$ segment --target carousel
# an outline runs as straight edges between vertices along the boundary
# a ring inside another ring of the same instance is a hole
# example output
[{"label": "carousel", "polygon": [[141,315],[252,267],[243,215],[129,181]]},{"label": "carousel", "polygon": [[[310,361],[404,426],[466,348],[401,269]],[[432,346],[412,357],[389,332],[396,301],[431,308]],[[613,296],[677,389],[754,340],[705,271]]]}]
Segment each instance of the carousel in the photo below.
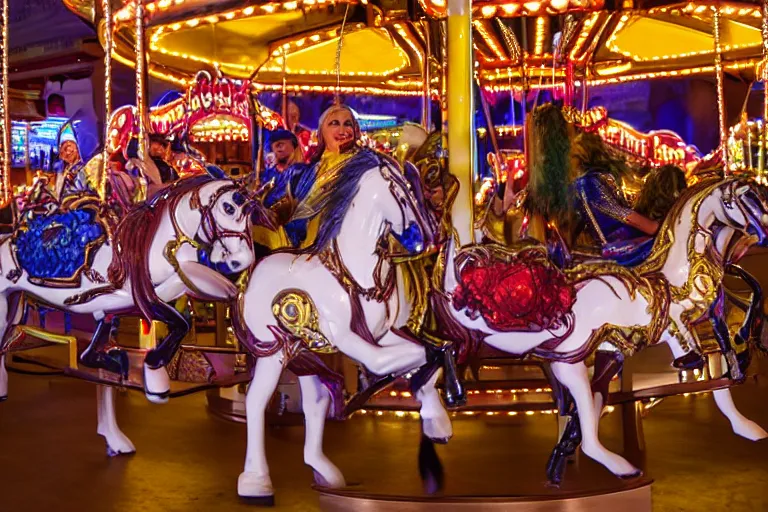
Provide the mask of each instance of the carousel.
[{"label": "carousel", "polygon": [[[10,145],[6,54],[3,63],[2,195],[13,216],[13,232],[0,242],[0,291],[6,320],[0,352],[0,402],[8,398],[8,370],[45,367],[98,385],[98,430],[111,457],[136,451],[115,418],[115,388],[141,391],[154,404],[207,389],[210,410],[248,425],[248,452],[236,488],[241,499],[272,506],[275,494],[264,446],[267,424],[305,418],[304,462],[312,468],[322,510],[461,510],[472,505],[490,510],[591,510],[615,506],[650,511],[651,475],[647,474],[642,418],[666,396],[709,392],[737,435],[757,441],[768,433],[737,410],[729,389],[753,378],[752,355],[763,350],[763,297],[759,282],[737,263],[754,247],[768,247],[768,199],[764,124],[741,114],[730,124],[723,90],[726,74],[751,83],[765,81],[768,26],[764,5],[751,2],[624,2],[596,1],[386,3],[366,1],[205,2],[196,0],[62,1],[96,28],[105,51],[107,112],[101,148],[88,149],[74,121],[64,123],[57,136],[62,170],[55,179],[38,179],[15,196],[9,183]],[[450,443],[456,422],[494,419],[514,423],[544,414],[553,417],[553,450],[537,481],[529,468],[506,468],[507,488],[443,493],[446,475],[434,445]],[[706,156],[671,130],[639,131],[588,99],[601,85],[692,76],[714,78],[720,144]],[[353,486],[323,451],[324,425],[354,415],[420,423],[419,468],[425,491],[418,494],[382,473],[376,482]],[[323,93],[336,98],[307,140],[313,159],[265,179],[264,142],[277,129],[290,132],[289,98],[300,93]],[[355,95],[420,98],[418,122],[401,124],[396,117],[356,112],[340,100]],[[113,109],[110,92],[113,59],[136,70],[136,104]],[[621,421],[622,454],[602,445],[597,423],[608,414]],[[150,108],[147,96],[149,75],[173,84],[181,90]],[[259,102],[265,91],[281,94],[280,114]],[[493,96],[509,96],[509,116],[494,113]],[[599,473],[571,464],[581,455],[607,469]],[[665,202],[657,198],[660,185],[676,184]]]}]

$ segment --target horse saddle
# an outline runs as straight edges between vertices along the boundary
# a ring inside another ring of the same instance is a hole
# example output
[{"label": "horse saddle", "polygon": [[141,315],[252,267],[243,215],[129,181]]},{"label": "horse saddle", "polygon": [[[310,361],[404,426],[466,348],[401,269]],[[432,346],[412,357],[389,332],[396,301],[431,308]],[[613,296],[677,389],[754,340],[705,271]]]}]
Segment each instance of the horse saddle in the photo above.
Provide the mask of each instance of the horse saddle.
[{"label": "horse saddle", "polygon": [[20,268],[27,272],[31,283],[43,286],[62,287],[79,287],[81,273],[92,274],[90,266],[94,254],[107,238],[107,231],[105,225],[99,216],[98,205],[93,203],[86,203],[71,209],[61,208],[48,213],[29,216],[19,225],[14,235],[15,258]]}]

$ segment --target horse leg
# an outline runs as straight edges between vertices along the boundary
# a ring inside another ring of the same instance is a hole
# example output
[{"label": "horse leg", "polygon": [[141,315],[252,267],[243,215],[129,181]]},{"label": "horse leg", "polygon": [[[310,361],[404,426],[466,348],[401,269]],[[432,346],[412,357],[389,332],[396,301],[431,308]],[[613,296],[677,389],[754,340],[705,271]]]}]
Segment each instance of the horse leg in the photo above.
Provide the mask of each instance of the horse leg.
[{"label": "horse leg", "polygon": [[629,478],[638,476],[641,472],[621,456],[608,450],[600,443],[598,435],[598,418],[595,413],[595,405],[586,366],[583,362],[570,364],[569,363],[553,362],[551,366],[555,378],[566,387],[573,397],[582,435],[582,451],[589,457],[602,464],[613,473],[622,478]]},{"label": "horse leg", "polygon": [[5,353],[0,356],[0,402],[6,401],[8,392],[8,376],[7,371],[5,365]]},{"label": "horse leg", "polygon": [[127,436],[122,432],[117,424],[114,401],[115,399],[115,388],[111,386],[97,385],[97,416],[98,420],[97,433],[105,438],[107,446],[107,455],[111,457],[116,455],[133,453],[136,451],[134,446]]},{"label": "horse leg", "polygon": [[416,398],[421,402],[420,414],[422,421],[422,427],[424,435],[434,442],[441,444],[446,444],[453,434],[452,427],[452,423],[438,392],[436,385],[440,372],[436,371],[432,376],[421,388],[416,391]]},{"label": "horse leg", "polygon": [[112,322],[107,322],[103,313],[94,316],[97,320],[97,324],[96,329],[87,348],[81,355],[79,360],[85,366],[92,368],[100,368],[120,375],[123,379],[127,379],[130,365],[126,352],[116,348],[105,353],[103,349],[109,341],[112,328]]},{"label": "horse leg", "polygon": [[608,397],[610,382],[623,369],[623,356],[619,351],[598,350],[596,353],[594,370],[591,387],[595,404],[595,412],[598,419],[601,417]]},{"label": "horse leg", "polygon": [[274,505],[274,493],[269,473],[265,450],[265,414],[267,406],[276,388],[283,369],[283,351],[279,351],[271,356],[259,358],[256,363],[253,378],[246,397],[247,437],[247,449],[244,470],[240,475],[238,481],[238,495],[261,504]]},{"label": "horse leg", "polygon": [[718,291],[716,300],[711,304],[709,312],[709,317],[712,325],[715,338],[720,348],[721,352],[725,357],[731,378],[735,380],[742,380],[745,376],[741,369],[734,349],[731,343],[731,337],[725,317],[724,296],[722,285]]},{"label": "horse leg", "polygon": [[314,471],[315,482],[323,487],[338,488],[346,486],[345,480],[341,472],[328,458],[323,451],[323,436],[325,423],[331,398],[328,390],[316,375],[299,376],[299,381],[301,389],[302,406],[305,419],[305,435],[304,460]]},{"label": "horse leg", "polygon": [[169,332],[158,345],[146,354],[144,362],[144,379],[145,395],[150,402],[161,404],[167,402],[170,392],[170,380],[166,367],[177,352],[184,338],[190,330],[190,322],[180,313],[170,305],[164,303],[157,308],[157,318],[166,323]]},{"label": "horse leg", "polygon": [[[561,410],[561,415],[567,415],[568,419],[559,441],[552,453],[547,465],[547,475],[550,485],[558,486],[562,482],[567,460],[574,455],[581,442],[582,438],[578,413],[570,409],[574,399],[566,389],[560,389],[558,402]],[[614,376],[620,372],[623,366],[623,357],[621,353],[613,351],[599,350],[596,354],[593,378],[591,386],[595,408],[595,417],[599,423],[607,399],[610,383]]]},{"label": "horse leg", "polygon": [[719,409],[726,417],[730,422],[734,432],[735,433],[750,440],[756,441],[768,437],[768,433],[756,423],[742,415],[735,406],[730,389],[726,388],[713,391],[715,402]]}]

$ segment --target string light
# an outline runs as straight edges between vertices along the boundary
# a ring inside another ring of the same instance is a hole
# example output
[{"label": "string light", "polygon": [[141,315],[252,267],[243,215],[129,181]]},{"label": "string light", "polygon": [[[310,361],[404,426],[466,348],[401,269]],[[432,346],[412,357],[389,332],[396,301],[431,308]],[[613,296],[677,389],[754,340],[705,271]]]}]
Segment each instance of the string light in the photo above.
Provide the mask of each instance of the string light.
[{"label": "string light", "polygon": [[495,36],[491,34],[486,25],[485,20],[477,20],[473,20],[473,25],[482,38],[494,54],[497,60],[505,61],[509,60],[500,45]]},{"label": "string light", "polygon": [[536,17],[536,29],[535,36],[534,55],[541,55],[543,52],[544,43],[547,36],[547,19],[544,17]]},{"label": "string light", "polygon": [[[105,91],[104,95],[105,107],[105,119],[108,120],[112,110],[111,93],[113,40],[112,27],[111,0],[102,0],[102,6],[104,14],[104,45],[105,53],[104,57],[105,73]],[[105,129],[104,138],[105,143],[103,148],[102,159],[102,173],[99,186],[99,192],[103,200],[106,199],[107,178],[108,174],[109,146],[106,142],[109,138],[110,123],[106,122],[104,128]]]},{"label": "string light", "polygon": [[722,61],[721,31],[720,20],[720,6],[718,2],[713,11],[713,27],[715,60],[715,70],[717,90],[717,97],[719,121],[720,148],[724,165],[727,173],[728,169],[727,132],[725,107],[724,102],[723,68]]},{"label": "string light", "polygon": [[148,85],[145,80],[146,61],[144,23],[144,11],[143,0],[136,0],[135,11],[135,48],[136,70],[136,99],[139,154],[146,155],[146,124],[147,119],[146,110],[147,106],[146,89]]},{"label": "string light", "polygon": [[8,0],[2,0],[2,73],[0,77],[2,84],[0,84],[0,106],[2,118],[2,131],[0,134],[2,138],[2,162],[0,162],[0,171],[2,171],[2,192],[3,202],[6,203],[11,199],[10,176],[11,152],[10,116],[9,109],[8,85],[9,41],[9,15]]},{"label": "string light", "polygon": [[[627,25],[628,21],[638,18],[637,12],[631,16],[627,14],[622,15],[622,16],[605,44],[606,48],[615,53],[628,57],[637,62],[643,62],[669,60],[699,56],[710,55],[715,52],[715,48],[710,48],[674,54],[657,55],[647,56],[638,55],[622,49],[617,43],[622,31]],[[759,41],[728,45],[722,46],[722,51],[728,51],[744,49],[759,46]],[[698,6],[701,8],[707,8],[704,6]]]}]

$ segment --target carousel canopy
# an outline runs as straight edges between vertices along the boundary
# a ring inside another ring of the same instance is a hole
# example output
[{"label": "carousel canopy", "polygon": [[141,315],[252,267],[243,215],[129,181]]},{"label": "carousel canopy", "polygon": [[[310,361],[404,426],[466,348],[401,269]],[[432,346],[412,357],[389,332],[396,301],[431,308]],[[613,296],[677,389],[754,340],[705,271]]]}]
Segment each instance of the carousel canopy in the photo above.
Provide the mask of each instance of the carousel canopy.
[{"label": "carousel canopy", "polygon": [[[726,72],[754,75],[755,66],[762,57],[761,10],[757,2],[719,2],[711,1],[681,2],[623,2],[630,9],[606,10],[610,2],[586,1],[581,3],[581,12],[573,6],[571,16],[547,16],[552,13],[543,8],[547,2],[530,2],[525,5],[540,4],[540,15],[511,17],[504,4],[480,1],[473,5],[476,53],[482,81],[490,88],[505,89],[511,85],[520,86],[520,79],[525,75],[534,87],[563,82],[569,61],[578,75],[593,84],[612,83],[661,77],[671,77],[713,73],[715,56],[714,15],[716,5],[720,6],[721,54]],[[549,5],[569,3],[550,1]]]},{"label": "carousel canopy", "polygon": [[[144,0],[150,69],[154,76],[188,86],[198,70],[218,68],[225,76],[252,80],[258,90],[321,91],[337,87],[336,68],[339,57],[340,92],[417,94],[423,92],[423,73],[428,34],[423,23],[414,21],[421,13],[438,20],[447,14],[446,0],[419,0],[419,14],[404,0],[220,0]],[[702,1],[690,2],[606,0],[476,0],[472,3],[475,55],[482,85],[493,90],[522,87],[524,77],[532,88],[563,84],[569,61],[578,77],[594,84],[713,73],[714,67],[713,19],[715,6],[720,5],[722,53],[725,71],[750,75],[762,55],[760,4],[755,1]],[[129,65],[135,60],[135,0],[112,0],[116,57]],[[103,22],[99,0],[62,0],[74,12],[98,26],[103,37]],[[344,34],[339,56],[339,37]]]},{"label": "carousel canopy", "polygon": [[[251,79],[259,89],[276,90],[286,85],[289,90],[323,90],[336,86],[337,49],[343,25],[343,44],[339,64],[343,92],[401,91],[417,93],[419,89],[422,65],[422,42],[417,34],[406,22],[407,3],[403,0],[389,3],[386,11],[363,0],[211,1],[205,0],[145,0],[147,44],[151,75],[187,86],[198,70],[218,68],[225,76],[241,79]],[[113,0],[115,57],[128,64],[135,61],[135,0]],[[92,0],[63,0],[72,11],[98,26],[103,41],[104,25],[100,2]]]}]

